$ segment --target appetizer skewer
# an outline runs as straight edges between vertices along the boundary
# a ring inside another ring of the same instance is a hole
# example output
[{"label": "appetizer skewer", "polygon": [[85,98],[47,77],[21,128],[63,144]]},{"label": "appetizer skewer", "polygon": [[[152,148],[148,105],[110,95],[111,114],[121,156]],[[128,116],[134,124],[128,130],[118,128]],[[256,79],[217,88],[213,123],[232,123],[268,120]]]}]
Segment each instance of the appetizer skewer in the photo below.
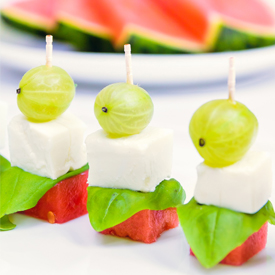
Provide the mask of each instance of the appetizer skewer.
[{"label": "appetizer skewer", "polygon": [[122,237],[129,237],[134,240],[150,243],[156,241],[162,232],[178,225],[178,220],[175,207],[183,202],[185,198],[185,194],[180,184],[174,179],[164,180],[171,175],[173,143],[173,131],[168,129],[147,127],[153,115],[153,103],[148,93],[143,89],[133,84],[130,57],[130,45],[125,45],[127,76],[127,83],[115,83],[104,88],[97,96],[95,101],[94,110],[99,123],[103,129],[89,135],[86,140],[90,172],[88,192],[88,202],[87,206],[91,224],[95,230],[104,234],[114,235]]},{"label": "appetizer skewer", "polygon": [[[46,64],[29,70],[23,77],[17,90],[17,98],[18,106],[23,114],[15,116],[10,122],[8,127],[11,168],[6,159],[1,157],[1,161],[7,163],[6,169],[1,176],[1,199],[1,216],[21,211],[28,215],[49,221],[51,223],[63,223],[87,213],[86,205],[87,197],[87,184],[88,170],[86,150],[84,142],[84,135],[85,127],[84,123],[71,113],[65,112],[73,98],[75,93],[75,84],[67,72],[60,68],[52,65],[52,36],[47,35],[46,40]],[[8,192],[13,188],[21,192]]]},{"label": "appetizer skewer", "polygon": [[272,180],[271,155],[265,152],[250,149],[257,133],[258,121],[252,112],[245,106],[234,99],[235,84],[234,59],[231,57],[229,75],[229,99],[211,101],[203,105],[196,111],[191,119],[189,128],[191,138],[196,148],[205,161],[197,167],[198,178],[193,199],[185,205],[178,207],[178,213],[180,222],[190,247],[190,254],[196,256],[202,265],[208,268],[212,267],[220,262],[231,265],[241,265],[265,247],[267,238],[267,221],[275,225],[275,217],[271,202],[268,200],[271,194]]}]

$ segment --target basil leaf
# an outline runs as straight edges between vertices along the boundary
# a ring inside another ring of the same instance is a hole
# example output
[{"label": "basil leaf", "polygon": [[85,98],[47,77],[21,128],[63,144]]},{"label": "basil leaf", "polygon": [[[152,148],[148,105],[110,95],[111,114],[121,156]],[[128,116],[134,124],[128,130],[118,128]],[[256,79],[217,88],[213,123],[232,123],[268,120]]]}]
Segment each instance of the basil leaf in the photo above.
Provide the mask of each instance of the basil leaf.
[{"label": "basil leaf", "polygon": [[11,167],[11,165],[9,161],[0,155],[0,174],[6,170],[7,169]]},{"label": "basil leaf", "polygon": [[177,211],[179,219],[187,240],[192,250],[202,265],[207,268],[213,267],[226,257],[231,251],[245,242],[247,238],[260,229],[265,222],[269,221],[274,224],[275,218],[274,211],[271,203],[269,200],[256,214],[248,214],[237,212],[231,210],[210,205],[199,205],[193,197],[189,203],[178,207]]},{"label": "basil leaf", "polygon": [[17,167],[11,167],[9,162],[2,156],[0,154],[0,179],[1,177],[0,186],[0,219],[5,215],[29,209],[35,206],[41,197],[50,189],[59,182],[67,178],[69,178],[81,173],[89,169],[88,163],[79,169],[67,173],[54,180],[48,178],[35,175],[25,171]]},{"label": "basil leaf", "polygon": [[0,231],[6,231],[14,229],[16,226],[15,224],[11,223],[8,216],[6,215],[1,218],[0,219]]},{"label": "basil leaf", "polygon": [[91,224],[95,230],[99,232],[116,225],[126,220],[138,212],[145,209],[154,210],[163,210],[170,207],[176,207],[184,202],[186,197],[185,192],[179,182],[174,179],[169,179],[161,182],[156,188],[154,192],[149,192],[145,193],[126,189],[117,189],[97,187],[88,187],[88,198],[87,207]]}]

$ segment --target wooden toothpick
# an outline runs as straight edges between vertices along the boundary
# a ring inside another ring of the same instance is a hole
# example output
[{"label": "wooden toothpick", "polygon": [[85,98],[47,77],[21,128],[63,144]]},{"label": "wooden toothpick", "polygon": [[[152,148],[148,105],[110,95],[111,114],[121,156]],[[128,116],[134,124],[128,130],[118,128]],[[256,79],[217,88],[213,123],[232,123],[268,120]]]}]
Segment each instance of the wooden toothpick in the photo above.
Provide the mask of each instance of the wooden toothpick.
[{"label": "wooden toothpick", "polygon": [[53,36],[51,35],[47,35],[46,38],[46,66],[48,67],[52,67],[52,51],[53,47],[52,44],[53,40]]},{"label": "wooden toothpick", "polygon": [[131,61],[131,45],[129,44],[125,44],[124,47],[125,55],[126,67],[127,79],[127,83],[129,84],[133,84],[132,66]]},{"label": "wooden toothpick", "polygon": [[229,62],[229,69],[228,82],[229,98],[232,102],[234,102],[235,90],[235,86],[236,82],[235,77],[235,61],[234,57],[230,57]]}]

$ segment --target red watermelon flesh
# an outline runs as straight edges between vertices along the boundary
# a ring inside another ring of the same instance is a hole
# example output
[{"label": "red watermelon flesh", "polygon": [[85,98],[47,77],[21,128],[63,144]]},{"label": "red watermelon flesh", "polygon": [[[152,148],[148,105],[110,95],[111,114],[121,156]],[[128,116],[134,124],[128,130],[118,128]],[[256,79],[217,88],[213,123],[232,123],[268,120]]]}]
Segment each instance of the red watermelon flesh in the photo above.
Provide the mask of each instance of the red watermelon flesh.
[{"label": "red watermelon flesh", "polygon": [[68,178],[57,183],[54,187],[47,191],[43,197],[39,200],[36,206],[30,209],[23,211],[24,214],[37,218],[49,221],[51,223],[63,223],[81,216],[87,214],[87,210],[86,206],[87,202],[87,191],[88,183],[87,185],[88,170],[75,176]]},{"label": "red watermelon flesh", "polygon": [[[99,36],[104,37],[111,39],[112,33],[111,29],[107,25],[104,14],[101,9],[100,1],[80,0],[82,1],[70,0],[59,0],[59,8],[57,12],[58,21],[62,23],[64,22],[71,25],[76,27],[81,30],[85,32],[96,34]],[[68,32],[68,37],[70,34]]]},{"label": "red watermelon flesh", "polygon": [[156,241],[164,231],[177,227],[179,223],[176,208],[168,208],[164,210],[143,210],[135,214],[131,217],[125,221],[115,226],[105,230],[99,233],[107,235],[111,235],[121,237],[128,237],[133,240],[142,242],[147,243],[152,243]]},{"label": "red watermelon flesh", "polygon": [[[252,257],[265,248],[267,240],[268,223],[266,222],[260,229],[260,230],[251,235],[243,244],[236,248],[227,255],[220,263],[228,265],[239,266],[246,262],[247,261]],[[195,256],[193,252],[190,247],[190,255]]]},{"label": "red watermelon flesh", "polygon": [[246,0],[207,0],[212,10],[216,11],[222,18],[225,23],[233,27],[241,27],[259,32],[266,32],[275,33],[275,19],[274,14],[269,7],[263,4],[263,1],[257,0],[250,0],[249,2]]},{"label": "red watermelon flesh", "polygon": [[153,2],[160,7],[168,14],[170,14],[181,26],[185,26],[197,39],[203,42],[207,41],[207,36],[209,32],[211,27],[211,15],[212,13],[209,7],[205,1],[197,0],[175,0],[171,1],[163,0],[148,0]]},{"label": "red watermelon flesh", "polygon": [[126,0],[101,0],[101,11],[103,9],[106,20],[113,32],[114,36],[114,44],[116,48],[121,48],[125,42],[126,44],[128,38],[133,34],[139,35],[146,38],[155,40],[165,44],[166,43],[173,45],[177,48],[183,48],[184,45],[192,47],[194,51],[196,50],[202,50],[205,46],[200,38],[189,29],[175,21],[175,20],[152,1],[144,0],[134,0],[130,1]]},{"label": "red watermelon flesh", "polygon": [[156,3],[164,10],[173,17],[182,25],[184,25],[191,30],[192,33],[198,35],[196,36],[207,44],[215,43],[215,38],[219,33],[220,25],[223,24],[232,28],[245,31],[258,33],[260,35],[275,35],[275,19],[274,12],[272,12],[268,6],[264,5],[263,1],[257,0],[210,0],[174,0],[173,2],[164,0],[149,0]]}]

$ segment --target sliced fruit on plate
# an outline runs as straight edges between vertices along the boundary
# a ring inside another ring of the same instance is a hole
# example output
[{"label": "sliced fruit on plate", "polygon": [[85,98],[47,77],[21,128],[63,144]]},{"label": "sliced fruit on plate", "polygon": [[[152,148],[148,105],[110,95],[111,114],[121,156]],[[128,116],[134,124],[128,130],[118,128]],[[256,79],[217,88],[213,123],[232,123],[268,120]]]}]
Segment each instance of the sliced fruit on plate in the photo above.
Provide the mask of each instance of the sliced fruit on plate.
[{"label": "sliced fruit on plate", "polygon": [[194,34],[189,29],[175,21],[172,17],[156,5],[152,1],[140,0],[126,1],[128,0],[119,0],[115,1],[109,0],[102,0],[101,3],[110,27],[113,31],[114,35],[113,43],[116,50],[121,51],[125,43],[131,44],[133,54],[141,52],[148,53],[163,53],[186,52],[199,52],[208,50],[206,45]]},{"label": "sliced fruit on plate", "polygon": [[263,1],[257,0],[235,0],[231,1],[225,0],[177,0],[173,1],[173,5],[169,2],[165,0],[151,0],[159,5],[165,11],[176,19],[180,24],[185,26],[191,30],[196,36],[203,40],[205,44],[210,46],[212,51],[223,51],[238,50],[273,45],[275,42],[275,18],[274,13]]},{"label": "sliced fruit on plate", "polygon": [[57,1],[53,0],[42,1],[38,0],[29,0],[25,1],[17,1],[3,7],[1,11],[2,18],[16,27],[29,31],[40,34],[45,35],[45,32],[53,32],[55,29],[57,24],[55,14],[56,9],[57,11]]},{"label": "sliced fruit on plate", "polygon": [[79,1],[71,0],[59,0],[59,8],[57,12],[57,16],[59,24],[57,33],[58,37],[71,42],[75,46],[84,51],[109,52],[113,52],[113,47],[111,43],[112,37],[113,35],[111,30],[108,26],[103,12],[101,11],[99,1],[95,1],[83,0]]},{"label": "sliced fruit on plate", "polygon": [[119,0],[115,1],[109,0],[96,1],[82,0],[52,0],[48,1],[26,0],[10,4],[2,9],[1,13],[3,18],[14,25],[32,32],[43,31],[51,32],[56,31],[59,38],[72,43],[76,48],[84,51],[109,52],[117,51],[122,52],[124,43],[131,43],[133,53],[170,53],[228,51],[267,46],[275,44],[275,12],[261,0],[176,0],[172,1],[160,0]]}]

